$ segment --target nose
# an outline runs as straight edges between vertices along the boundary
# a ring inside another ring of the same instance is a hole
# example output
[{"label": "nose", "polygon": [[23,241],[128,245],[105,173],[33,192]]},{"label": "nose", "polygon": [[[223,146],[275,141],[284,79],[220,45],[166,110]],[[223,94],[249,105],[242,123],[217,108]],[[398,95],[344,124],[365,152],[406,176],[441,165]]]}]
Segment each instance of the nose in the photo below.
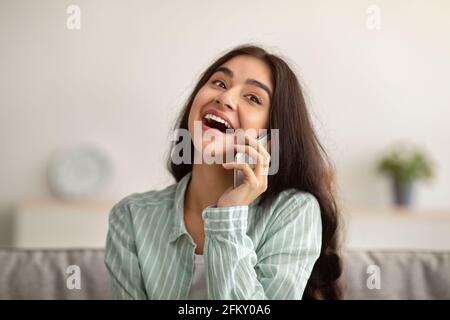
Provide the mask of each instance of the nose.
[{"label": "nose", "polygon": [[224,107],[230,110],[235,111],[236,109],[236,105],[232,100],[230,96],[224,97],[226,96],[221,95],[221,96],[216,97],[214,101],[216,105],[221,106],[219,107]]}]

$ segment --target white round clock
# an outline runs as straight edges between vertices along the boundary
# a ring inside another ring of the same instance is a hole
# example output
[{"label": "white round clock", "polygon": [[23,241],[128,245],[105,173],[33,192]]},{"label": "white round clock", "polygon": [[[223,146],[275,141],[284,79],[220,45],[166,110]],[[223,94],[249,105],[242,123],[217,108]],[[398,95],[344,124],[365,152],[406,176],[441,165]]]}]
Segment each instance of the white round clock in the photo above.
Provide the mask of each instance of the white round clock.
[{"label": "white round clock", "polygon": [[50,188],[55,195],[62,198],[71,199],[85,199],[98,195],[106,185],[109,180],[112,173],[112,168],[108,157],[95,147],[87,145],[68,148],[60,151],[51,159],[48,168],[48,177]]}]

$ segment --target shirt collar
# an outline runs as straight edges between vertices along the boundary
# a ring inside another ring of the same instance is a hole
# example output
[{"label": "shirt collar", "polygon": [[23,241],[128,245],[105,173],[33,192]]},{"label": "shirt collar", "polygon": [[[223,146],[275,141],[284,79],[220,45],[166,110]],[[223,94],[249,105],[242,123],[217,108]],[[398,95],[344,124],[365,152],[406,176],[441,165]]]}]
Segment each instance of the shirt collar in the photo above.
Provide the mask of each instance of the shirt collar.
[{"label": "shirt collar", "polygon": [[[182,235],[188,232],[185,225],[184,218],[184,202],[186,190],[191,178],[192,172],[189,172],[177,183],[176,188],[174,202],[174,210],[171,233],[169,237],[169,242],[172,243]],[[260,195],[248,206],[252,207],[258,205],[262,196]]]},{"label": "shirt collar", "polygon": [[183,234],[187,233],[187,231],[184,220],[184,202],[186,190],[191,177],[192,172],[189,172],[179,181],[176,187],[174,202],[174,212],[172,224],[172,230],[170,236],[169,241],[172,242],[179,238]]}]

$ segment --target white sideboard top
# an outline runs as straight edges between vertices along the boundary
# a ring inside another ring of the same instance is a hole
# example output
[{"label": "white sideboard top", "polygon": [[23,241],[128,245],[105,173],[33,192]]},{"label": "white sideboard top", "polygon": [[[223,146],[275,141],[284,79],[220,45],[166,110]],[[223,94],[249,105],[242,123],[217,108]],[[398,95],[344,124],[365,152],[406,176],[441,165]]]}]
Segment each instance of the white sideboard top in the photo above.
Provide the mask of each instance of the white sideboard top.
[{"label": "white sideboard top", "polygon": [[13,232],[13,246],[21,248],[103,248],[105,244],[108,225],[108,216],[111,209],[117,201],[62,201],[54,199],[35,199],[22,202],[17,205],[14,213]]},{"label": "white sideboard top", "polygon": [[369,209],[365,208],[355,209],[351,209],[343,210],[343,223],[346,247],[352,249],[382,249],[391,250],[400,249],[423,250],[450,250],[450,210],[435,210],[388,208],[373,208]]},{"label": "white sideboard top", "polygon": [[[17,205],[14,217],[13,246],[27,248],[63,248],[104,247],[108,226],[108,216],[111,209],[118,200],[104,201],[61,201],[49,199],[23,201]],[[344,247],[351,249],[383,249],[390,250],[403,249],[420,250],[450,250],[450,210],[412,210],[389,208],[357,208],[349,209],[342,209],[342,228],[344,236]]]}]

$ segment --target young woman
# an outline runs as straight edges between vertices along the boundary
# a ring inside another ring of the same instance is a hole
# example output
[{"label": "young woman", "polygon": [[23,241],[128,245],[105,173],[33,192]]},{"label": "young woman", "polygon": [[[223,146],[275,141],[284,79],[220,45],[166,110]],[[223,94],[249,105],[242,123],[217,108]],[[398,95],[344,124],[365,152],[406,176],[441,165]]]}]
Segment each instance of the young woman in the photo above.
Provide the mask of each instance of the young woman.
[{"label": "young woman", "polygon": [[[105,263],[111,275],[115,297],[127,299],[340,299],[341,292],[338,282],[341,272],[341,262],[338,250],[338,210],[334,196],[332,172],[325,153],[313,129],[299,82],[292,70],[281,58],[253,45],[244,45],[231,50],[216,61],[203,73],[181,113],[177,127],[188,131],[191,136],[189,162],[176,163],[169,158],[169,170],[178,182],[162,190],[131,194],[123,199],[111,210],[106,248]],[[212,131],[216,138],[232,139],[231,150],[248,154],[256,160],[256,166],[236,162],[216,163],[194,162],[194,158],[210,146],[216,155],[230,149],[216,145],[220,139],[206,139],[204,133]],[[233,133],[224,132],[224,126],[231,130],[279,129],[279,166],[276,174],[268,175],[267,167],[271,158],[270,149],[257,142],[256,135],[246,134],[244,141],[239,142]],[[245,176],[243,183],[233,188],[233,170],[242,170]],[[201,123],[201,136],[195,135],[195,125]]]}]

